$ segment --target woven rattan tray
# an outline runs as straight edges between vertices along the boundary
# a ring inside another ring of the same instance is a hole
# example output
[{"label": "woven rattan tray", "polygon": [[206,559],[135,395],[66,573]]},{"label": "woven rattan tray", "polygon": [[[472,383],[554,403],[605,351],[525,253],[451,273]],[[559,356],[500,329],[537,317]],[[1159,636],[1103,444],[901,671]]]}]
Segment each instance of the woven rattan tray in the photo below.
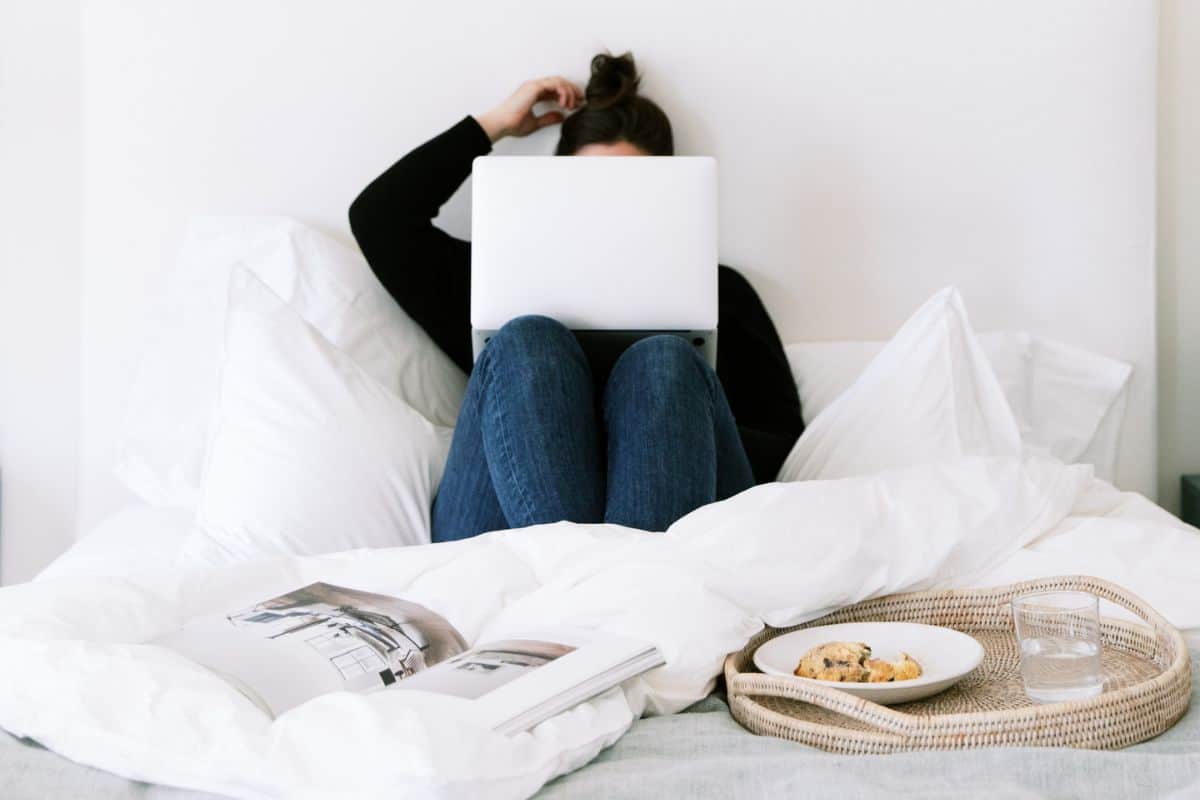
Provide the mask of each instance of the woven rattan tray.
[{"label": "woven rattan tray", "polygon": [[[834,752],[858,754],[994,746],[1054,746],[1114,750],[1151,738],[1172,726],[1188,708],[1191,684],[1189,653],[1182,637],[1162,616],[1126,590],[1096,578],[1074,576],[1036,580],[993,589],[926,592],[896,595],[863,602],[800,626],[762,631],[741,651],[727,656],[724,673],[733,717],[752,732],[793,740]],[[980,642],[987,653],[981,665],[951,689],[926,699],[889,708],[800,678],[769,676],[756,671],[751,657],[759,645],[789,631],[820,625],[864,621],[906,621],[944,626],[968,633]],[[1102,694],[1085,700],[1042,705],[1033,704],[1024,694],[1018,667],[1018,653],[1009,603],[1015,597],[1029,592],[1083,590],[1130,610],[1144,622],[1102,619],[1103,663],[1107,680]]]}]

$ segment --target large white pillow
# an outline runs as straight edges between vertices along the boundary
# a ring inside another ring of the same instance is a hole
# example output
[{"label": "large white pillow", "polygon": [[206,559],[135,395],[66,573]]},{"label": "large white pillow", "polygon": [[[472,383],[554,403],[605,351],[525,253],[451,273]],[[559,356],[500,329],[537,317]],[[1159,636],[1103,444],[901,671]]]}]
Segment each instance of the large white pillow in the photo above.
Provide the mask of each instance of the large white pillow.
[{"label": "large white pillow", "polygon": [[464,375],[386,293],[358,251],[286,217],[214,217],[197,219],[191,225],[173,275],[158,306],[132,386],[118,443],[115,470],[118,478],[143,499],[153,504],[193,507],[198,499],[203,459],[217,393],[230,275],[236,263],[251,271],[310,324],[374,378],[435,424],[453,426],[466,382]]},{"label": "large white pillow", "polygon": [[1022,450],[1018,429],[996,376],[971,329],[958,291],[947,287],[933,296],[912,316],[869,364],[849,389],[837,396],[808,426],[785,461],[777,478],[782,481],[838,478],[870,474],[890,469],[969,456],[1018,456]]},{"label": "large white pillow", "polygon": [[185,563],[221,563],[267,555],[307,555],[365,547],[379,547],[430,542],[430,505],[448,453],[450,429],[437,428],[330,343],[252,273],[237,269],[232,277],[219,405],[205,468],[195,531],[185,544],[181,556]]},{"label": "large white pillow", "polygon": [[1018,423],[1025,449],[1054,456],[1065,463],[1088,463],[1094,465],[1096,476],[1106,480],[1115,480],[1119,434],[1124,414],[1127,385],[1133,370],[1130,364],[1102,356],[1065,343],[1017,332],[993,332],[980,335],[980,340],[997,374]]},{"label": "large white pillow", "polygon": [[47,566],[35,577],[35,581],[82,575],[93,576],[127,576],[145,572],[160,572],[176,564],[182,544],[194,528],[195,516],[193,511],[172,507],[159,507],[138,503],[119,510],[106,518]]},{"label": "large white pillow", "polygon": [[[1086,463],[1094,465],[1097,476],[1110,481],[1115,477],[1119,434],[1124,412],[1127,385],[1133,368],[1129,364],[1046,338],[1016,331],[993,331],[976,335],[995,372],[1011,408],[1026,449],[1051,455],[1067,463]],[[877,341],[798,342],[787,346],[786,350],[799,393],[806,423],[810,422],[850,386],[887,343]]]}]

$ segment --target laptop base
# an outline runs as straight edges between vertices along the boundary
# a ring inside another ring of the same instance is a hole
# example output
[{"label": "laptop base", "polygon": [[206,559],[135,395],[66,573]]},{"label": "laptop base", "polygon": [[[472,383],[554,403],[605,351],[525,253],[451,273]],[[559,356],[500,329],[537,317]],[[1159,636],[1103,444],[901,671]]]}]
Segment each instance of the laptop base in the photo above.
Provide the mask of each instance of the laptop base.
[{"label": "laptop base", "polygon": [[[715,371],[716,366],[717,346],[717,329],[707,330],[639,330],[635,331],[615,330],[571,330],[587,355],[595,379],[599,382],[605,380],[615,362],[628,347],[640,339],[657,335],[670,335],[677,336],[689,342]],[[482,330],[472,328],[474,360],[478,358],[492,336],[496,334],[497,330]]]}]

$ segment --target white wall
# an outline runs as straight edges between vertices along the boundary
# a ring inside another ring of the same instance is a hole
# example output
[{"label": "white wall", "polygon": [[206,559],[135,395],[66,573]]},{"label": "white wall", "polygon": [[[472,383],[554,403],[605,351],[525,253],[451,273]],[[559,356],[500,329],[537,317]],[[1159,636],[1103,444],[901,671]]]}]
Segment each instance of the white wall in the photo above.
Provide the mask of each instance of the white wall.
[{"label": "white wall", "polygon": [[1162,0],[1160,23],[1160,94],[1158,271],[1159,275],[1160,461],[1159,479],[1161,503],[1177,512],[1180,475],[1200,473],[1200,4],[1192,0]]},{"label": "white wall", "polygon": [[[0,3],[0,467],[3,471],[0,581],[24,579],[68,543],[76,518],[82,531],[130,498],[108,476],[114,438],[148,303],[163,281],[187,216],[198,213],[286,212],[345,234],[345,207],[358,189],[392,159],[465,113],[483,110],[526,76],[560,71],[582,79],[588,56],[604,47],[634,50],[647,75],[645,87],[673,116],[682,152],[712,152],[721,159],[723,258],[746,271],[764,294],[785,338],[885,337],[922,298],[946,282],[962,286],[978,326],[1022,326],[1134,361],[1138,368],[1123,464],[1126,485],[1153,493],[1155,356],[1151,304],[1154,4],[1146,0],[1031,0],[986,4],[941,0],[820,0],[692,3],[612,1],[602,16],[556,2],[420,4],[359,0],[335,4],[313,0],[131,0],[92,2]],[[1197,6],[1189,0],[1164,0],[1162,118],[1162,249],[1163,489],[1168,497],[1196,444],[1196,268],[1196,152]],[[466,232],[465,194],[444,215],[452,230]],[[553,133],[505,148],[545,153]]]},{"label": "white wall", "polygon": [[76,525],[80,309],[79,238],[81,161],[79,13],[78,2],[0,2],[0,584],[27,579],[71,543]]},{"label": "white wall", "polygon": [[[761,291],[785,338],[887,337],[924,298],[948,282],[960,285],[978,327],[1025,327],[1136,363],[1122,462],[1123,485],[1154,494],[1154,160],[1155,12],[1149,0],[1018,0],[1006,3],[963,3],[958,0],[690,3],[609,0],[602,13],[557,2],[412,4],[377,2],[131,0],[84,7],[85,186],[81,525],[86,528],[125,499],[107,472],[146,304],[163,279],[189,214],[284,212],[344,233],[346,207],[359,189],[393,159],[449,124],[502,98],[523,78],[558,71],[582,80],[589,57],[603,47],[634,50],[646,74],[645,91],[660,101],[676,124],[681,152],[715,153],[722,167],[722,259],[745,270]],[[445,215],[452,230],[466,232],[464,196]],[[541,153],[551,149],[553,132],[516,147]]]}]

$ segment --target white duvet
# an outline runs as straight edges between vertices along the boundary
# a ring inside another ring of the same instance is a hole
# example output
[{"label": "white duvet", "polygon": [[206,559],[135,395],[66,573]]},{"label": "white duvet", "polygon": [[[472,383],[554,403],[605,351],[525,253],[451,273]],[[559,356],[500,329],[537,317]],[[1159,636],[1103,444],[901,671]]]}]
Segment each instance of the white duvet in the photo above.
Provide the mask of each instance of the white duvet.
[{"label": "white duvet", "polygon": [[[256,562],[218,570],[176,570],[125,578],[63,577],[0,589],[0,725],[70,757],[129,777],[246,797],[525,797],[556,775],[581,766],[623,733],[638,715],[675,712],[710,692],[725,654],[740,647],[765,624],[785,625],[872,595],[952,584],[978,584],[1066,571],[1089,571],[1138,591],[1180,627],[1200,626],[1200,605],[1189,595],[1200,582],[1200,537],[1169,514],[1092,478],[1090,469],[1041,458],[964,458],[855,478],[761,486],[680,519],[666,534],[564,523],[490,534],[463,542]],[[142,643],[196,615],[236,608],[316,579],[409,597],[444,614],[469,639],[496,636],[507,628],[560,623],[589,626],[652,640],[662,649],[665,666],[512,739],[491,732],[472,718],[470,702],[413,692],[325,695],[272,721],[219,678],[165,649]]]},{"label": "white duvet", "polygon": [[[565,523],[494,533],[458,542],[254,561],[223,568],[176,568],[137,572],[126,578],[61,575],[0,590],[0,725],[71,758],[137,779],[245,797],[526,797],[553,777],[585,764],[645,713],[675,713],[711,691],[726,653],[739,648],[765,624],[785,626],[872,596],[926,588],[996,584],[1051,574],[1091,573],[1139,593],[1180,628],[1200,627],[1200,535],[1137,495],[1123,494],[1092,477],[1091,469],[1026,454],[1001,388],[973,336],[958,295],[946,290],[923,306],[844,394],[811,422],[780,476],[803,481],[766,484],[691,513],[662,534]],[[665,665],[512,739],[492,732],[473,715],[470,701],[417,692],[337,693],[318,698],[273,720],[216,675],[149,641],[199,615],[233,610],[317,580],[410,598],[443,614],[472,642],[521,629],[567,624],[652,640],[665,656]]]}]

